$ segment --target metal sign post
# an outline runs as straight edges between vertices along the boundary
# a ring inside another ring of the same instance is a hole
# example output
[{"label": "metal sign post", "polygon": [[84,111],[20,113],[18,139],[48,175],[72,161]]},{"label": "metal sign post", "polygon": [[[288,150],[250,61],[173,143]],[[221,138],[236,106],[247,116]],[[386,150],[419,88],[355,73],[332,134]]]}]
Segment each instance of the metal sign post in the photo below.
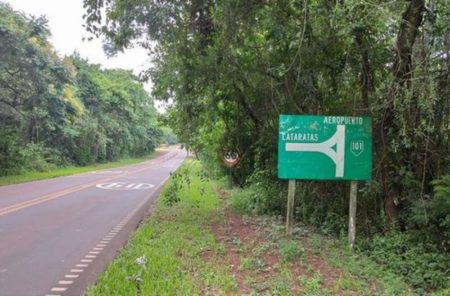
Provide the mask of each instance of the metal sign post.
[{"label": "metal sign post", "polygon": [[316,180],[352,180],[351,186],[349,220],[349,242],[352,247],[355,239],[357,184],[356,180],[370,180],[372,176],[372,132],[371,119],[367,117],[333,116],[299,115],[281,115],[279,125],[278,158],[278,178],[289,180],[286,230],[288,234],[292,233],[292,220],[295,189],[295,179]]},{"label": "metal sign post", "polygon": [[294,217],[294,211],[295,191],[295,185],[296,181],[294,180],[289,180],[288,187],[288,200],[287,204],[286,225],[286,235],[291,236],[293,231]]},{"label": "metal sign post", "polygon": [[349,212],[349,216],[348,237],[348,241],[351,248],[353,248],[354,242],[355,242],[356,228],[356,220],[357,198],[357,193],[358,185],[357,181],[351,181],[350,192]]}]

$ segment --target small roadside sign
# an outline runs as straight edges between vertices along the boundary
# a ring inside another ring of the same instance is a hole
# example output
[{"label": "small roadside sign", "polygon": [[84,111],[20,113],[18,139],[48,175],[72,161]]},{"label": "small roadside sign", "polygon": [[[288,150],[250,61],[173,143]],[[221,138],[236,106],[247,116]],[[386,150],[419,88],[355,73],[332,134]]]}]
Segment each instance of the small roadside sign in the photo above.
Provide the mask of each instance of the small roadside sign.
[{"label": "small roadside sign", "polygon": [[234,151],[227,151],[226,153],[225,151],[223,158],[225,165],[232,167],[236,165],[240,162],[240,157],[238,153]]}]

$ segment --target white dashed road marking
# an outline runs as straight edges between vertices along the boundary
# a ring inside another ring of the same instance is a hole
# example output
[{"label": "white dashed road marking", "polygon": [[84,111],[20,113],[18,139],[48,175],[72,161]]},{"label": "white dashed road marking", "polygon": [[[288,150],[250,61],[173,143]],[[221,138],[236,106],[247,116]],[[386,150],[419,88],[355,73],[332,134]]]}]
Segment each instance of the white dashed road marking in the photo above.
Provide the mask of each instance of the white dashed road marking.
[{"label": "white dashed road marking", "polygon": [[[84,272],[84,269],[78,269],[81,268],[85,268],[89,266],[88,262],[89,263],[93,262],[93,259],[100,255],[102,251],[108,244],[122,229],[133,217],[142,207],[149,199],[145,199],[128,215],[121,221],[90,251],[80,261],[81,263],[74,265],[79,268],[70,269],[71,274],[67,274],[63,277],[66,279],[74,279],[72,280],[61,280],[57,283],[60,285],[69,285],[73,284],[74,280],[78,278],[80,274]],[[125,189],[146,189],[154,187],[153,185],[147,187],[146,184],[129,184]],[[111,187],[122,188],[124,184],[114,183],[112,184],[101,184],[101,186],[98,185],[96,186],[101,188],[105,185],[110,185],[104,187],[109,187],[111,188],[103,188],[106,189],[113,189]],[[65,287],[55,287],[50,290],[53,292],[64,292],[68,289]],[[165,184],[169,177],[168,177],[155,189],[157,190]],[[62,295],[50,294],[45,295],[48,296],[60,296]],[[0,272],[6,272],[6,270],[0,270]],[[91,259],[85,259],[87,258],[93,258]]]},{"label": "white dashed road marking", "polygon": [[63,285],[69,285],[73,283],[73,281],[63,280],[61,281],[59,281],[58,284]]}]

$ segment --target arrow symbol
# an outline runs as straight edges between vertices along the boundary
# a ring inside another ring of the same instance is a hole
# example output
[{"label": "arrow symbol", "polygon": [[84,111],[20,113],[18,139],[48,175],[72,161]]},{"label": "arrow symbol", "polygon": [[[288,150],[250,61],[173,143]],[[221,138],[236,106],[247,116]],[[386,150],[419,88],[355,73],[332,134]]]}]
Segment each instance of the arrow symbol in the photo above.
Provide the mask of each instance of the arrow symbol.
[{"label": "arrow symbol", "polygon": [[[345,125],[337,125],[337,130],[335,134],[327,140],[323,142],[319,143],[286,143],[285,146],[286,151],[291,152],[316,152],[324,154],[330,158],[334,162],[336,166],[335,175],[337,177],[343,177],[344,175],[345,144]],[[333,147],[337,147],[334,150]]]}]

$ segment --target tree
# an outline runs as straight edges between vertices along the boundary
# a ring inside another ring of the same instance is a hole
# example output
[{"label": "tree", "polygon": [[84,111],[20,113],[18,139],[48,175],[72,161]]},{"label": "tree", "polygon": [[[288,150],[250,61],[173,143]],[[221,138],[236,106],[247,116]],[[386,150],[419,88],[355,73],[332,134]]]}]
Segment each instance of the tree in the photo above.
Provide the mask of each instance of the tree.
[{"label": "tree", "polygon": [[99,65],[92,65],[75,54],[71,57],[59,58],[48,41],[50,34],[44,17],[35,18],[15,11],[6,4],[0,3],[0,93],[0,162],[1,174],[13,174],[25,170],[44,170],[57,165],[64,165],[68,163],[83,164],[114,160],[126,156],[141,156],[153,151],[161,141],[162,133],[156,124],[157,116],[152,100],[146,92],[138,78],[129,71],[121,70],[102,70]]},{"label": "tree", "polygon": [[[65,118],[68,113],[70,105],[63,100],[63,89],[70,81],[70,76],[47,40],[49,32],[46,26],[46,19],[42,17],[36,18],[23,15],[14,11],[6,4],[0,2],[0,37],[2,41],[0,45],[0,58],[2,62],[0,66],[0,124],[2,128],[2,135],[8,135],[8,141],[4,141],[5,146],[3,150],[18,151],[15,145],[24,145],[31,142],[36,143],[42,142],[52,145],[61,134],[61,128],[64,124]],[[6,169],[17,166],[18,153],[14,156],[10,155],[8,163],[2,162],[2,167]]]},{"label": "tree", "polygon": [[[364,200],[360,208],[366,222],[362,227],[368,233],[391,227],[408,228],[411,221],[412,210],[434,193],[429,182],[440,177],[449,166],[449,86],[449,1],[429,1],[429,9],[422,0],[400,1],[378,1],[378,5],[365,0],[329,1],[297,1],[289,0],[255,1],[123,1],[107,2],[86,0],[87,15],[86,19],[89,30],[105,37],[110,47],[119,50],[136,43],[146,46],[155,57],[154,67],[148,71],[155,84],[154,95],[160,99],[174,99],[168,121],[183,144],[196,151],[199,156],[220,168],[222,149],[237,149],[243,153],[242,161],[236,171],[235,180],[240,186],[272,183],[276,188],[276,144],[279,113],[313,114],[372,115],[374,122],[375,148],[374,181],[363,184]],[[319,225],[332,218],[346,216],[345,187],[342,183],[321,186],[313,183],[305,185],[308,196],[303,207],[309,207]],[[279,205],[274,211],[283,210]],[[383,223],[385,216],[389,223]]]},{"label": "tree", "polygon": [[162,133],[157,126],[157,117],[153,102],[137,78],[130,71],[120,70],[102,70],[99,65],[93,65],[74,54],[72,61],[76,72],[75,95],[79,97],[86,109],[86,113],[83,120],[74,125],[75,133],[70,136],[70,141],[74,142],[71,154],[78,163],[83,164],[101,161],[114,160],[125,155],[141,156],[147,154],[156,148],[160,140]]}]

